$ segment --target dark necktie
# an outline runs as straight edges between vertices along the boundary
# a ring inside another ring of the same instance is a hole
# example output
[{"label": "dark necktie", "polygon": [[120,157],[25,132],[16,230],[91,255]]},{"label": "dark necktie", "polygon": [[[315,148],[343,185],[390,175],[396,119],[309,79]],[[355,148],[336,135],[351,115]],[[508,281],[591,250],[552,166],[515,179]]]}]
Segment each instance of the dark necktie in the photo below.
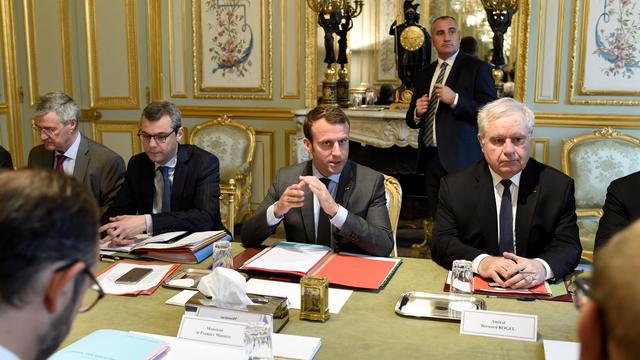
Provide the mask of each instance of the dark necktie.
[{"label": "dark necktie", "polygon": [[425,127],[423,133],[422,144],[425,146],[434,146],[433,136],[433,132],[434,128],[433,124],[435,120],[436,109],[438,104],[438,97],[436,93],[436,84],[442,84],[445,74],[448,63],[442,62],[438,76],[431,92],[427,112],[425,117],[426,121],[424,123]]},{"label": "dark necktie", "polygon": [[[329,217],[324,211],[321,206],[319,209],[317,231],[316,243],[322,245],[331,246],[331,226],[330,222]],[[328,188],[331,181],[329,178],[324,177],[319,180]]]},{"label": "dark necktie", "polygon": [[514,253],[513,224],[512,201],[510,187],[512,182],[508,178],[500,181],[504,188],[501,202],[499,219],[500,225],[499,253],[500,257],[504,251]]},{"label": "dark necktie", "polygon": [[161,171],[163,179],[163,184],[162,203],[161,212],[169,212],[171,209],[171,185],[169,177],[169,167],[165,166],[161,166],[157,168]]},{"label": "dark necktie", "polygon": [[66,156],[62,154],[58,154],[57,156],[56,154],[56,160],[55,169],[63,174],[65,174],[63,165],[64,161],[66,158]]}]

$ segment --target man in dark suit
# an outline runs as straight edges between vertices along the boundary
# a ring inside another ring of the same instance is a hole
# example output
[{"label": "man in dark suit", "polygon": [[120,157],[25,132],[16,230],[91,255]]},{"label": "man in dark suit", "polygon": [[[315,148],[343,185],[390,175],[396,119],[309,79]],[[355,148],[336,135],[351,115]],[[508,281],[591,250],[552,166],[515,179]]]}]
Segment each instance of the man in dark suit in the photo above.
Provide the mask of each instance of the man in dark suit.
[{"label": "man in dark suit", "polygon": [[478,129],[476,118],[480,107],[496,98],[496,89],[487,63],[460,52],[460,34],[455,19],[449,16],[441,16],[434,21],[431,30],[433,47],[437,52],[439,58],[417,74],[414,80],[415,90],[406,117],[406,124],[412,128],[419,128],[419,141],[417,172],[425,174],[425,181],[430,210],[435,215],[440,178],[448,173],[458,170],[481,158],[482,154],[476,136]]},{"label": "man in dark suit", "polygon": [[112,150],[91,140],[80,133],[78,129],[78,122],[80,118],[80,109],[70,96],[60,92],[51,92],[40,97],[34,107],[33,129],[39,133],[42,144],[31,149],[28,160],[28,167],[35,168],[55,169],[77,179],[85,184],[95,197],[99,207],[104,211],[113,201],[122,183],[125,170],[123,159]]},{"label": "man in dark suit", "polygon": [[636,172],[627,176],[612,181],[608,188],[605,202],[603,206],[603,215],[599,222],[599,226],[596,234],[595,245],[596,250],[607,242],[616,233],[626,227],[635,220],[640,218],[640,198],[635,195],[640,187],[640,172]]},{"label": "man in dark suit", "polygon": [[200,231],[225,229],[220,220],[219,203],[219,161],[214,155],[193,145],[184,145],[178,144],[185,133],[181,125],[181,115],[179,109],[172,103],[165,101],[151,103],[144,109],[141,117],[139,135],[145,152],[133,156],[129,162],[124,183],[115,200],[103,216],[103,226],[98,230],[107,232],[104,242],[115,240],[121,243],[126,242],[141,233],[158,234],[173,231]]},{"label": "man in dark suit", "polygon": [[579,262],[581,250],[576,221],[573,180],[559,171],[529,158],[530,140],[533,131],[534,113],[523,104],[510,98],[502,98],[483,107],[478,114],[479,131],[478,136],[484,155],[483,159],[465,169],[442,178],[438,211],[435,218],[433,239],[429,243],[433,260],[445,268],[451,268],[453,260],[462,259],[472,261],[474,272],[491,279],[503,286],[515,288],[527,288],[553,278],[559,279],[571,272]]},{"label": "man in dark suit", "polygon": [[1,146],[0,147],[0,169],[13,169],[13,165],[11,155],[8,151]]},{"label": "man in dark suit", "polygon": [[369,254],[380,256],[388,256],[393,247],[391,228],[386,202],[383,175],[371,169],[348,160],[350,121],[340,108],[328,106],[319,106],[309,112],[303,126],[305,136],[304,143],[313,160],[284,168],[279,171],[265,198],[253,216],[245,221],[242,227],[242,241],[244,246],[257,246],[275,231],[280,222],[284,222],[287,241],[325,245],[331,246],[333,250]]}]

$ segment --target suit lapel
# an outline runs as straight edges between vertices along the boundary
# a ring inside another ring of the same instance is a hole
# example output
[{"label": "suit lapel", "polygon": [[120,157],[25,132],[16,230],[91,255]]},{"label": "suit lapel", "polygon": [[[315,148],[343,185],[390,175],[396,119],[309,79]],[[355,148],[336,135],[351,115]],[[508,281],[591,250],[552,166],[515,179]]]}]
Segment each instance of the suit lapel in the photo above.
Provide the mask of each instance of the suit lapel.
[{"label": "suit lapel", "polygon": [[459,80],[460,73],[461,72],[457,70],[463,65],[465,55],[460,51],[459,52],[455,59],[448,76],[446,82],[445,80],[445,85],[452,88],[455,88],[455,84],[457,84]]},{"label": "suit lapel", "polygon": [[478,200],[474,202],[476,205],[476,215],[480,222],[480,227],[485,243],[488,255],[498,255],[499,251],[498,244],[497,213],[495,202],[495,197],[491,174],[489,173],[488,165],[484,160],[476,164],[475,179],[473,186],[473,193],[478,195]]},{"label": "suit lapel", "polygon": [[88,140],[84,136],[80,135],[81,137],[76,156],[74,168],[73,176],[80,181],[84,181],[87,173],[89,158],[89,151]]},{"label": "suit lapel", "polygon": [[[315,226],[313,198],[313,194],[308,187],[305,187],[304,192],[304,204],[306,205],[301,208],[301,213],[303,224],[305,231],[306,237],[309,243],[315,243]],[[312,160],[309,160],[304,170],[303,171],[302,176],[309,176],[313,174],[312,167]],[[300,180],[296,179],[294,180],[297,182]]]},{"label": "suit lapel", "polygon": [[351,161],[347,161],[341,173],[339,183],[337,188],[335,201],[340,205],[347,208],[348,203],[352,192],[351,190],[354,185],[356,177],[356,169],[353,165]]},{"label": "suit lapel", "polygon": [[524,256],[528,245],[527,242],[538,198],[539,183],[538,178],[539,174],[534,160],[530,159],[528,163],[523,171],[521,176],[517,202],[516,223],[516,253],[520,256]]},{"label": "suit lapel", "polygon": [[179,207],[178,200],[180,198],[186,183],[187,169],[186,163],[189,159],[191,154],[189,150],[182,145],[179,145],[177,155],[177,160],[173,176],[173,182],[171,190],[171,197],[172,211],[175,206]]}]

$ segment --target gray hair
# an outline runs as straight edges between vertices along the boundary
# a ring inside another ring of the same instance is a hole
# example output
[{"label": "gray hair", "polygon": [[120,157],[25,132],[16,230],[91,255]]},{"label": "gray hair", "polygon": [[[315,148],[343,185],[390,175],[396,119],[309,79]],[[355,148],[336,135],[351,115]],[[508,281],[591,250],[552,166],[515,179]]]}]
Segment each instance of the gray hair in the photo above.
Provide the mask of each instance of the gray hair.
[{"label": "gray hair", "polygon": [[489,121],[500,119],[512,114],[517,113],[521,114],[527,128],[529,137],[532,135],[534,126],[534,113],[525,104],[511,98],[504,97],[487,104],[480,109],[477,118],[479,131],[479,135],[483,138],[486,128]]},{"label": "gray hair", "polygon": [[34,116],[35,118],[43,116],[53,111],[58,116],[61,123],[66,126],[73,120],[80,121],[80,109],[79,107],[70,96],[62,92],[50,92],[41,96],[40,96],[33,108]]},{"label": "gray hair", "polygon": [[175,130],[181,127],[181,114],[180,110],[176,106],[176,105],[168,101],[154,101],[147,105],[143,111],[140,119],[145,118],[150,121],[158,121],[163,117],[168,115],[171,120],[171,128]]}]

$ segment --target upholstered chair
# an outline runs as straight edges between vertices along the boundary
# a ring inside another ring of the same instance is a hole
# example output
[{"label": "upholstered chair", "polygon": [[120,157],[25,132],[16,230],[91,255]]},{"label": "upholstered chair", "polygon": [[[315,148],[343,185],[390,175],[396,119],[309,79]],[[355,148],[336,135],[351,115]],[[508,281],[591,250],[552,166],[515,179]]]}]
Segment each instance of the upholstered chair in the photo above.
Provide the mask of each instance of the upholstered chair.
[{"label": "upholstered chair", "polygon": [[602,215],[602,207],[604,203],[607,189],[611,181],[640,170],[640,139],[614,130],[609,127],[585,133],[573,138],[564,139],[562,153],[562,170],[574,179],[575,184],[576,211],[578,218],[578,224],[583,250],[583,259],[592,260],[596,233],[599,220]]},{"label": "upholstered chair", "polygon": [[194,127],[190,136],[190,143],[198,146],[216,155],[220,162],[221,217],[224,223],[232,234],[235,222],[240,222],[251,213],[250,205],[251,187],[252,178],[251,174],[255,145],[255,131],[250,127],[232,120],[229,116],[224,115],[215,120],[210,120]]}]

